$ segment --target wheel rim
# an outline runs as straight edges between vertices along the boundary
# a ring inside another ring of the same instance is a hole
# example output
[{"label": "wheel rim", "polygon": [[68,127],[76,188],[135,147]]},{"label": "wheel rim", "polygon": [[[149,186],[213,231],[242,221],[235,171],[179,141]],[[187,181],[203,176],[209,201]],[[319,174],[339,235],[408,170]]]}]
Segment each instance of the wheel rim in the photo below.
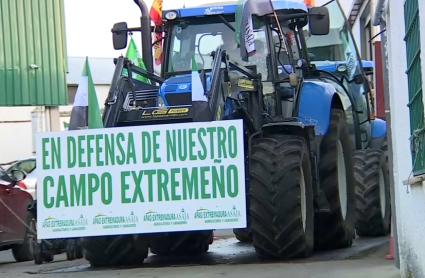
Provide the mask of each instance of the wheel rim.
[{"label": "wheel rim", "polygon": [[382,169],[379,172],[379,182],[380,200],[380,205],[382,216],[383,219],[385,217],[386,207],[386,193],[385,184],[384,173]]},{"label": "wheel rim", "polygon": [[304,232],[306,229],[306,216],[307,212],[306,201],[306,187],[304,173],[302,167],[301,170],[300,177],[300,181],[301,207],[302,223]]},{"label": "wheel rim", "polygon": [[341,211],[341,213],[344,220],[345,220],[347,212],[347,185],[346,166],[344,157],[344,153],[342,144],[340,140],[338,140],[337,145],[337,167],[338,185],[338,189]]}]

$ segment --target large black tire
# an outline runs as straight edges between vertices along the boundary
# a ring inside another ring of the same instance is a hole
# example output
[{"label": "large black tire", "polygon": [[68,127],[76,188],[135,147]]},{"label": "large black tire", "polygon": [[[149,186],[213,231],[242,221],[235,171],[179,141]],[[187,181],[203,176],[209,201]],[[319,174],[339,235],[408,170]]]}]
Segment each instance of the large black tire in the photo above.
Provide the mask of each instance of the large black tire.
[{"label": "large black tire", "polygon": [[248,243],[252,242],[252,233],[250,229],[251,228],[240,228],[236,229],[233,229],[233,232],[237,240],[243,243]]},{"label": "large black tire", "polygon": [[282,259],[306,257],[311,254],[314,244],[314,215],[311,168],[308,148],[304,138],[291,135],[273,135],[257,139],[252,143],[249,171],[249,197],[250,203],[249,207],[250,223],[255,250],[258,256],[265,259]]},{"label": "large black tire", "polygon": [[386,235],[390,232],[391,212],[390,186],[387,160],[385,152],[381,150],[371,149],[356,151],[354,158],[354,175],[356,183],[356,213],[357,211],[356,228],[357,234],[361,236],[381,236]]},{"label": "large black tire", "polygon": [[83,257],[82,250],[79,237],[75,239],[67,239],[66,242],[66,246],[65,251],[66,249],[66,254],[67,260],[74,260],[79,259]]},{"label": "large black tire", "polygon": [[30,261],[34,259],[34,254],[33,249],[34,241],[36,241],[36,236],[35,225],[36,221],[32,213],[28,213],[27,225],[24,242],[22,244],[13,246],[12,251],[14,257],[17,262],[19,262]]},{"label": "large black tire", "polygon": [[185,255],[189,256],[202,254],[208,251],[209,247],[213,240],[213,231],[198,231],[196,232],[176,232],[161,234],[153,237],[150,244],[151,252],[158,255]]},{"label": "large black tire", "polygon": [[[323,192],[329,203],[330,212],[317,212],[315,220],[315,248],[321,250],[347,247],[351,246],[354,235],[355,209],[354,179],[352,165],[353,145],[349,136],[344,111],[337,109],[332,109],[330,128],[328,134],[324,137],[320,147],[320,158],[319,165],[320,185]],[[339,169],[338,165],[342,166]]]},{"label": "large black tire", "polygon": [[118,236],[106,236],[83,238],[81,240],[81,244],[86,260],[88,260],[93,267],[110,266],[124,266],[141,264],[148,254],[148,243],[147,239],[139,235],[120,235]]}]

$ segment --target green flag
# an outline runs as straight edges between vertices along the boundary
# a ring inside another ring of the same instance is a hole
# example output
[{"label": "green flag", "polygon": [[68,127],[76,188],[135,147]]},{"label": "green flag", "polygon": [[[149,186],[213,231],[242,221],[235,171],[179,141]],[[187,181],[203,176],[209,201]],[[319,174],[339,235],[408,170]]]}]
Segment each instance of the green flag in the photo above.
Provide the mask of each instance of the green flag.
[{"label": "green flag", "polygon": [[88,59],[86,56],[84,67],[79,81],[79,85],[74,99],[74,102],[69,125],[69,130],[81,129],[86,128],[103,128],[103,122],[101,116],[100,110],[96,93],[90,69]]},{"label": "green flag", "polygon": [[192,73],[191,77],[192,97],[192,101],[203,101],[203,102],[207,101],[207,97],[205,96],[205,92],[200,76],[198,72],[198,66],[195,60],[195,58],[193,55],[192,60]]},{"label": "green flag", "polygon": [[235,17],[235,23],[236,21],[235,28],[235,39],[238,45],[240,44],[240,37],[241,27],[242,17],[243,7],[245,0],[238,0],[237,5],[237,7]]},{"label": "green flag", "polygon": [[[133,64],[142,69],[146,70],[146,67],[141,56],[140,55],[136,45],[133,39],[131,36],[129,45],[126,54],[126,58],[130,60]],[[133,74],[135,79],[147,84],[150,84],[150,80],[145,77],[137,74]],[[124,70],[123,74],[124,76],[128,76],[127,70]]]},{"label": "green flag", "polygon": [[103,122],[101,116],[98,100],[94,85],[90,68],[87,56],[86,59],[83,71],[83,76],[87,76],[88,80],[88,128],[103,128]]},{"label": "green flag", "polygon": [[192,64],[192,71],[197,71],[195,72],[199,71],[197,63],[195,59],[195,56],[192,56],[191,62]]}]

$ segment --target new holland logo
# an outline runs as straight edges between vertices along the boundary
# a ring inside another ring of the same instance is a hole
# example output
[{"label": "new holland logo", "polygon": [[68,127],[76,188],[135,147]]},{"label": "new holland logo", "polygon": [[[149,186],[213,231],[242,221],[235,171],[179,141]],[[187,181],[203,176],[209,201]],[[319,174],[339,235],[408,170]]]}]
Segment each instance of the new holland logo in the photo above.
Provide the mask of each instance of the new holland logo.
[{"label": "new holland logo", "polygon": [[212,15],[223,14],[224,12],[224,7],[222,6],[215,6],[217,7],[212,7],[205,9],[204,14],[207,15]]},{"label": "new holland logo", "polygon": [[96,215],[93,220],[93,224],[96,225],[120,224],[137,224],[139,221],[138,217],[133,213],[135,212],[131,212],[130,215],[122,216],[108,216],[101,214]]},{"label": "new holland logo", "polygon": [[88,222],[86,218],[82,215],[77,219],[57,219],[53,217],[49,217],[44,220],[42,224],[43,229],[44,228],[54,228],[73,227],[83,227],[88,225]]}]

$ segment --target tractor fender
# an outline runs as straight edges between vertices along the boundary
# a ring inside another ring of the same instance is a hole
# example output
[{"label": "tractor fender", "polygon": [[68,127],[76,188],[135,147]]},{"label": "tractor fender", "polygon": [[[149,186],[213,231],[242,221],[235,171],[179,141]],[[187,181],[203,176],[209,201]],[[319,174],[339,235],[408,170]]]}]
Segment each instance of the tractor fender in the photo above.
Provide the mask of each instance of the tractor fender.
[{"label": "tractor fender", "polygon": [[304,137],[309,145],[311,141],[314,137],[314,131],[312,126],[305,126],[302,122],[296,121],[285,121],[283,122],[269,123],[262,126],[260,131],[252,134],[248,139],[249,152],[249,156],[251,156],[251,151],[252,141],[256,139],[265,135],[276,134],[289,134],[296,135]]},{"label": "tractor fender", "polygon": [[384,120],[376,118],[377,119],[372,120],[371,123],[371,140],[370,147],[377,149],[381,149],[384,147],[386,139],[387,131],[387,124]]},{"label": "tractor fender", "polygon": [[387,124],[384,120],[376,118],[372,122],[372,130],[371,134],[373,139],[384,138],[386,137],[387,131]]},{"label": "tractor fender", "polygon": [[309,136],[313,134],[313,130],[311,126],[307,126],[303,124],[305,123],[294,121],[286,121],[288,122],[283,122],[269,123],[262,126],[261,130],[261,134],[288,134],[297,135],[305,137],[308,142],[309,140]]},{"label": "tractor fender", "polygon": [[305,81],[302,86],[299,98],[298,117],[301,122],[306,125],[314,126],[316,136],[322,136],[327,134],[330,122],[332,106],[335,101],[341,102],[337,93],[334,87],[328,83],[317,81]]}]

